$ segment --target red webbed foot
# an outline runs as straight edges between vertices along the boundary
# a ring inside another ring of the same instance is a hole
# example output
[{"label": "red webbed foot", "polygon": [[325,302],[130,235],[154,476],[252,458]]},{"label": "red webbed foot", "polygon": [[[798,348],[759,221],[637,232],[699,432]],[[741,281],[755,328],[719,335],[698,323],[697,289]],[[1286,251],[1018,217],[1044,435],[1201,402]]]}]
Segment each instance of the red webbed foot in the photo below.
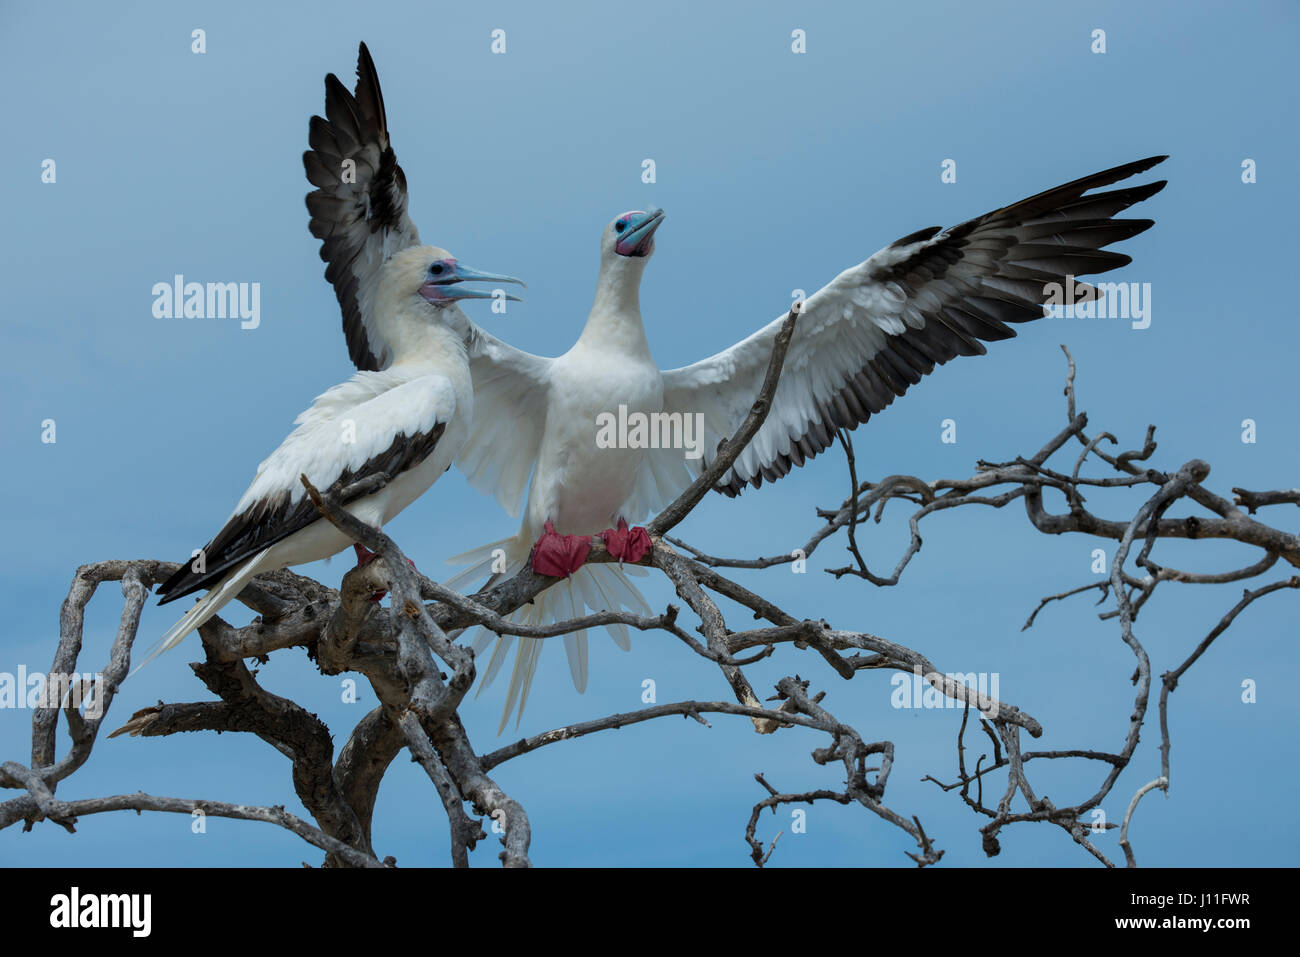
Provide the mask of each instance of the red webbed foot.
[{"label": "red webbed foot", "polygon": [[539,538],[533,549],[531,561],[532,568],[538,573],[553,577],[568,577],[585,563],[591,544],[591,536],[569,535],[560,535],[555,531],[553,522],[547,521],[543,535]]},{"label": "red webbed foot", "polygon": [[629,529],[625,520],[620,517],[617,529],[608,529],[601,533],[601,537],[611,555],[621,561],[637,562],[652,549],[651,538],[644,527],[638,526]]},{"label": "red webbed foot", "polygon": [[[363,567],[376,559],[378,555],[359,543],[354,543],[354,548],[357,560],[357,567]],[[387,595],[387,590],[375,590],[368,600],[372,602],[379,602]],[[414,569],[416,568],[415,563],[409,559],[407,559],[409,565]]]}]

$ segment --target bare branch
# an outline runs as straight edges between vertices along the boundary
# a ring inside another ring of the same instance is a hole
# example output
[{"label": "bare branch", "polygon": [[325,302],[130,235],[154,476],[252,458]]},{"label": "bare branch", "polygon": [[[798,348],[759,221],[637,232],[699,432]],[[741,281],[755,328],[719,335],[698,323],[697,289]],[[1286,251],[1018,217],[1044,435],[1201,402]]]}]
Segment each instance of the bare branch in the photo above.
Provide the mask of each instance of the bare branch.
[{"label": "bare branch", "polygon": [[[315,824],[275,808],[135,794],[66,802],[54,795],[60,783],[85,763],[126,673],[148,590],[174,573],[176,564],[149,560],[103,562],[79,568],[62,607],[51,675],[77,675],[86,606],[103,582],[121,581],[123,611],[100,682],[73,678],[33,712],[31,764],[0,764],[0,786],[20,793],[0,803],[0,828],[51,821],[72,831],[78,815],[118,810],[202,813],[275,823],[322,850],[329,866],[384,866],[370,843],[377,792],[394,758],[404,749],[424,769],[450,832],[452,865],[463,868],[486,834],[482,817],[491,818],[505,866],[529,866],[532,829],[526,810],[489,776],[501,764],[559,742],[675,715],[710,727],[706,714],[749,719],[758,731],[817,736],[810,761],[843,770],[843,785],[781,792],[757,773],[766,794],[751,810],[743,838],[757,867],[772,860],[781,832],[766,843],[757,833],[764,809],[826,801],[861,807],[916,842],[910,858],[923,868],[943,857],[915,814],[900,813],[885,802],[895,743],[870,740],[830,711],[827,691],[810,692],[812,680],[790,673],[776,681],[770,707],[759,700],[749,667],[796,657],[802,671],[862,682],[881,669],[909,674],[961,708],[955,780],[924,776],[980,819],[985,853],[997,855],[1001,830],[1024,824],[1053,824],[1103,866],[1114,866],[1097,837],[1116,829],[1126,864],[1136,865],[1129,834],[1137,803],[1151,790],[1171,787],[1168,699],[1181,678],[1257,599],[1300,588],[1300,574],[1248,589],[1175,668],[1160,675],[1161,776],[1136,791],[1119,826],[1092,817],[1134,760],[1149,707],[1153,664],[1139,637],[1139,616],[1169,582],[1196,586],[1255,581],[1281,561],[1300,568],[1300,538],[1241,511],[1300,502],[1298,490],[1250,491],[1235,487],[1232,502],[1206,487],[1211,467],[1197,458],[1170,472],[1147,466],[1158,452],[1152,425],[1138,448],[1114,454],[1121,442],[1109,432],[1088,433],[1088,415],[1077,410],[1075,364],[1067,349],[1066,424],[1034,453],[1003,462],[978,461],[968,477],[931,479],[905,475],[862,480],[850,435],[836,432],[848,470],[848,495],[837,507],[815,509],[817,526],[802,548],[756,558],[720,558],[666,535],[713,489],[762,425],[773,400],[800,308],[796,303],[777,334],[763,385],[746,419],[691,486],[647,525],[655,545],[640,562],[670,581],[690,612],[671,604],[660,616],[604,610],[541,626],[512,621],[509,616],[558,580],[524,569],[507,579],[494,578],[473,596],[460,595],[418,574],[391,537],[353,517],[343,503],[383,487],[389,478],[378,474],[330,496],[301,481],[323,518],[378,557],[346,574],[337,591],[286,570],[256,577],[238,598],[260,616],[241,628],[214,617],[200,629],[206,660],[191,667],[216,700],[161,702],[138,711],[114,733],[148,737],[207,731],[253,734],[290,759],[292,785]],[[826,571],[861,586],[897,586],[922,545],[921,525],[955,509],[980,506],[998,509],[1022,499],[1031,527],[1046,534],[1081,534],[1118,542],[1106,577],[1041,598],[1024,625],[1030,628],[1046,606],[1096,589],[1099,621],[1114,622],[1134,658],[1132,702],[1118,749],[1072,746],[1025,752],[1022,733],[1041,737],[1044,723],[963,675],[942,673],[925,653],[868,631],[832,625],[815,606],[797,614],[717,571],[721,568],[766,569],[806,557],[843,530],[851,564]],[[473,746],[459,714],[476,674],[473,652],[456,640],[464,629],[478,624],[497,634],[546,639],[616,623],[650,634],[661,631],[721,672],[737,701],[684,700],[565,725],[482,753]],[[380,702],[357,723],[335,761],[331,730],[306,709],[261,687],[244,662],[290,648],[303,648],[325,675],[355,673],[367,680]],[[1232,541],[1252,552],[1225,570],[1176,568],[1160,561],[1167,539]],[[890,574],[871,572],[862,545],[891,502],[906,512],[908,539]],[[1101,780],[1066,805],[1041,794],[1040,768],[1056,761],[1085,761]],[[1100,500],[1125,489],[1142,492],[1141,504],[1102,513],[1083,493]],[[733,630],[719,597],[736,603],[755,624]],[[972,715],[984,739],[977,750],[965,737]],[[70,744],[60,757],[56,731],[62,715]],[[588,562],[616,560],[596,542]],[[1055,492],[1064,504],[1058,515],[1044,501]]]}]

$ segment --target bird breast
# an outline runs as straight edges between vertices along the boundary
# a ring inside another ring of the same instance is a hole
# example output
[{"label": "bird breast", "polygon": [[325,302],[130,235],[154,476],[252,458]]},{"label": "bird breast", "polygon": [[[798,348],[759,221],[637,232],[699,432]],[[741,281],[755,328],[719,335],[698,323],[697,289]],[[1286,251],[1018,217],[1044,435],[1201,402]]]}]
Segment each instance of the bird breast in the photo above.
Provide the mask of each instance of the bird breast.
[{"label": "bird breast", "polygon": [[546,423],[538,458],[535,486],[530,493],[528,521],[539,534],[548,518],[562,534],[593,534],[616,524],[620,516],[635,524],[641,517],[624,514],[624,507],[632,497],[647,453],[623,427],[636,416],[663,410],[663,386],[661,372],[649,356],[596,348],[580,343],[554,365]]}]

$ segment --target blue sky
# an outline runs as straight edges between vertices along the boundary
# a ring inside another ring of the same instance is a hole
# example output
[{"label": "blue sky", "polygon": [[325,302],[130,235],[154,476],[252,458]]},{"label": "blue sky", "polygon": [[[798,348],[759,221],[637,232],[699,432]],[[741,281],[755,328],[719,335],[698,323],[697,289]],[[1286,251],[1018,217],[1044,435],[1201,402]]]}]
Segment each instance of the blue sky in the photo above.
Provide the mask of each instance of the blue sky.
[{"label": "blue sky", "polygon": [[[1151,327],[1110,319],[1042,320],[980,359],[952,362],[855,434],[860,475],[965,476],[977,461],[1031,453],[1064,424],[1062,342],[1074,350],[1081,407],[1129,448],[1156,422],[1160,468],[1207,458],[1215,491],[1300,485],[1294,449],[1296,322],[1278,289],[1294,268],[1297,10],[1291,4],[648,4],[351,4],[84,4],[73,13],[11,3],[0,10],[0,92],[8,133],[0,167],[8,192],[0,431],[9,546],[0,556],[0,595],[8,612],[0,671],[48,668],[62,598],[78,564],[111,558],[182,558],[209,538],[301,408],[352,371],[303,203],[307,117],[322,110],[325,72],[352,81],[358,40],[371,46],[421,234],[477,267],[524,277],[527,300],[502,317],[467,306],[486,327],[525,349],[556,355],[576,338],[591,302],[601,228],[620,211],[659,205],[669,212],[641,291],[649,338],[660,365],[679,366],[732,343],[783,311],[795,287],[808,290],[916,228],[956,222],[1101,168],[1162,152],[1167,189],[1134,212],[1157,226],[1121,247],[1136,261],[1112,278],[1152,284]],[[1048,728],[1033,748],[1120,747],[1131,699],[1132,656],[1085,598],[1048,608],[1030,633],[1018,629],[1041,596],[1089,581],[1094,539],[1036,534],[1020,510],[955,512],[928,520],[924,549],[896,589],[832,580],[819,569],[844,563],[840,540],[813,556],[806,576],[782,568],[738,577],[798,614],[876,633],[925,652],[945,670],[998,672],[1002,693]],[[744,824],[760,792],[753,772],[792,792],[841,783],[807,756],[823,739],[800,732],[758,738],[747,722],[666,720],[561,745],[504,765],[495,776],[531,813],[534,861],[552,865],[745,865]],[[1296,788],[1295,595],[1282,592],[1252,607],[1190,672],[1172,698],[1173,794],[1148,796],[1135,817],[1134,846],[1144,865],[1291,864],[1300,832],[1289,798]],[[759,690],[795,669],[831,694],[826,704],[869,737],[898,745],[888,805],[920,819],[953,865],[1085,865],[1090,859],[1057,829],[1012,828],[992,862],[980,853],[979,820],[921,776],[954,777],[957,713],[891,709],[887,674],[862,674],[848,684],[790,648],[754,671]],[[268,825],[212,820],[199,836],[180,815],[87,817],[74,837],[51,825],[0,832],[0,864],[291,865],[319,854]],[[90,763],[59,789],[67,798],[133,791],[297,807],[285,758],[254,738],[208,735],[100,741]],[[663,635],[644,634],[627,655],[597,636],[586,696],[573,692],[560,648],[546,649],[522,733],[639,706],[642,680],[655,679],[660,700],[730,697],[718,672]],[[680,533],[713,554],[766,555],[798,546],[848,487],[841,457],[829,453],[775,486],[702,504]],[[513,532],[517,523],[452,472],[388,528],[421,569],[436,574],[446,556]],[[789,834],[789,815],[763,818],[763,835],[785,828],[774,865],[908,865],[909,839],[860,809],[818,804],[804,834]],[[378,798],[375,847],[406,865],[446,863],[446,821],[421,771],[399,758]],[[1138,623],[1156,674],[1175,666],[1240,595],[1239,586],[1163,586]],[[154,318],[150,288],[179,272],[194,280],[261,283],[261,325]],[[374,699],[343,705],[339,686],[297,652],[277,655],[261,672],[265,686],[320,713],[340,744]],[[113,712],[209,696],[185,665],[199,655],[193,638],[124,685]],[[121,594],[107,585],[89,608],[83,668],[103,665]],[[1137,757],[1104,806],[1112,820],[1159,767],[1154,711]],[[1255,560],[1241,547],[1203,543],[1170,547],[1164,560],[1217,571]],[[1096,768],[1035,769],[1040,792],[1070,803],[1095,790]],[[506,687],[502,680],[462,710],[475,745],[490,750]],[[30,711],[0,709],[0,759],[29,759]],[[907,540],[898,516],[864,534],[868,560],[889,568]],[[175,613],[149,605],[139,641],[151,645]],[[1138,500],[1123,494],[1090,500],[1114,518],[1130,515]],[[335,585],[348,565],[342,558],[303,570]],[[657,580],[645,590],[660,608],[675,596]],[[942,419],[958,421],[958,442],[940,443]],[[506,54],[489,52],[494,28],[506,30]],[[1258,703],[1240,702],[1245,679],[1258,682]],[[193,29],[206,30],[206,54],[190,52]],[[791,53],[793,29],[806,30],[807,53]],[[1294,528],[1294,510],[1273,509],[1270,520]],[[1241,442],[1244,418],[1257,421],[1257,442]],[[940,182],[943,160],[957,162],[957,182]],[[57,442],[40,442],[44,419],[56,420]],[[1257,163],[1258,183],[1241,182],[1245,158]],[[1106,53],[1090,52],[1094,29],[1106,31]],[[41,161],[53,158],[58,180],[41,182]],[[641,182],[644,158],[656,161],[657,182]],[[495,849],[480,848],[475,864],[496,865]],[[1098,845],[1121,859],[1113,833]]]}]

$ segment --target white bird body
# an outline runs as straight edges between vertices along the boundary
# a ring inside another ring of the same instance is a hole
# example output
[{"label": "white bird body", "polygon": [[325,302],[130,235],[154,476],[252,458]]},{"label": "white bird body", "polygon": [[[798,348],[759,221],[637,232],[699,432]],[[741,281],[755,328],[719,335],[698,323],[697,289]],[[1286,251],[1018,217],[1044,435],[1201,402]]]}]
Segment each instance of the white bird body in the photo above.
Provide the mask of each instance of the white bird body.
[{"label": "white bird body", "polygon": [[663,383],[661,371],[651,357],[639,314],[592,312],[584,332],[572,349],[552,362],[547,399],[547,414],[525,513],[524,532],[532,543],[542,534],[547,520],[571,534],[595,534],[616,524],[619,518],[637,520],[635,490],[648,450],[638,448],[598,447],[596,422],[601,414],[617,414],[622,406],[629,413],[657,413],[663,410]]},{"label": "white bird body", "polygon": [[[352,431],[395,436],[410,428],[422,431],[433,423],[448,423],[433,452],[420,463],[398,475],[378,491],[347,505],[344,509],[362,521],[380,528],[423,494],[449,466],[468,433],[473,401],[467,368],[451,371],[432,363],[428,365],[409,364],[379,372],[361,372],[318,397],[311,407],[294,420],[297,427],[277,450],[259,465],[257,476],[232,513],[233,518],[280,489],[290,489],[293,503],[301,497],[299,475],[305,474],[316,488],[329,488],[341,474],[340,464],[355,472],[365,465],[352,457],[344,461],[336,454],[343,435]],[[266,566],[280,568],[328,558],[351,545],[353,541],[327,521],[317,521],[266,550]]]},{"label": "white bird body", "polygon": [[[379,490],[344,504],[347,511],[368,524],[381,527],[424,493],[449,468],[472,428],[473,395],[462,330],[467,320],[454,304],[434,305],[415,295],[428,263],[448,258],[444,250],[418,246],[394,257],[383,272],[388,325],[419,330],[398,353],[400,359],[383,371],[363,371],[324,392],[295,421],[295,429],[258,467],[256,475],[219,534],[159,590],[165,602],[205,587],[210,589],[163,637],[142,664],[175,645],[213,616],[256,575],[330,557],[351,545],[353,541],[317,514],[301,482],[303,474],[322,492],[338,492],[369,475],[384,471],[391,479]],[[409,291],[402,301],[391,290],[404,288]]]},{"label": "white bird body", "polygon": [[[550,523],[567,535],[595,535],[623,520],[632,525],[643,518],[649,506],[639,493],[650,450],[636,447],[601,447],[596,440],[598,416],[663,411],[663,377],[650,352],[639,307],[639,281],[644,262],[625,264],[614,257],[612,240],[606,239],[596,299],[580,337],[569,351],[552,360],[536,359],[540,376],[529,381],[528,407],[542,409],[539,432],[513,445],[500,444],[492,451],[498,458],[471,473],[471,482],[494,492],[518,493],[500,486],[501,472],[532,473],[521,528],[515,537],[487,545],[449,560],[472,566],[447,582],[457,588],[502,565],[511,574],[524,566],[534,545]],[[547,590],[510,617],[531,625],[580,616],[584,611],[626,608],[649,615],[649,606],[627,577],[644,575],[642,568],[589,564]],[[502,727],[517,698],[522,713],[543,641],[521,637]],[[564,638],[575,687],[585,691],[588,674],[587,635],[581,630]],[[499,637],[479,691],[491,683],[516,639]],[[492,433],[485,430],[470,437],[474,456],[484,455]],[[615,624],[608,629],[619,648],[630,649],[627,627]],[[475,377],[475,390],[502,405],[499,395]],[[473,646],[480,653],[494,635],[483,628]],[[477,329],[471,342],[481,344],[489,337]],[[501,452],[514,449],[516,461],[502,460]],[[535,458],[521,471],[518,457]]]},{"label": "white bird body", "polygon": [[[363,368],[349,380],[324,392],[296,419],[294,431],[260,464],[254,479],[217,535],[159,589],[163,604],[204,588],[209,590],[163,637],[145,661],[172,647],[214,615],[257,574],[330,557],[353,543],[317,512],[301,481],[303,475],[322,493],[341,498],[342,507],[362,521],[380,528],[419,497],[449,468],[472,431],[474,401],[466,345],[471,323],[455,302],[465,298],[495,298],[490,293],[460,287],[463,281],[519,282],[511,277],[477,272],[457,262],[446,250],[421,244],[414,228],[379,230],[380,222],[405,222],[404,193],[394,185],[402,176],[387,145],[386,117],[372,61],[362,45],[355,97],[331,73],[325,79],[327,119],[313,116],[304,167],[317,189],[307,195],[311,232],[322,241],[321,255],[343,311],[351,343],[368,356]],[[381,474],[387,479],[379,490],[349,500],[344,492],[360,480]],[[367,336],[382,344],[382,360],[369,352]],[[351,173],[363,172],[363,184]]]},{"label": "white bird body", "polygon": [[[852,429],[888,406],[934,367],[958,355],[983,354],[983,341],[1013,337],[1009,324],[1041,318],[1050,285],[1125,265],[1130,258],[1101,248],[1150,228],[1151,220],[1112,220],[1113,214],[1159,191],[1164,182],[1088,195],[1088,190],[1126,178],[1161,161],[1154,157],[1086,177],[948,229],[931,228],[906,236],[837,276],[805,301],[766,422],[715,488],[729,495],[780,478],[829,446],[837,428]],[[479,405],[499,405],[503,394],[542,407],[543,413],[512,422],[513,455],[535,459],[524,526],[516,538],[456,557],[472,566],[450,581],[457,587],[485,574],[491,547],[505,546],[509,572],[521,566],[549,517],[560,534],[593,534],[624,519],[631,526],[676,495],[714,459],[719,441],[734,433],[757,396],[783,315],[726,350],[685,367],[661,372],[649,356],[637,300],[637,289],[662,212],[624,214],[605,230],[595,307],[577,346],[554,361],[528,356],[475,329],[470,339],[470,364]],[[650,611],[618,565],[582,566],[520,614],[530,623],[544,623],[607,607]],[[683,448],[595,448],[595,413],[616,411],[620,403],[632,410],[703,416],[702,457],[690,459]],[[484,430],[474,430],[458,461],[473,484],[496,495],[509,510],[529,472],[518,461],[484,448]],[[522,637],[501,726],[517,702],[522,712],[542,640]],[[580,691],[586,685],[587,665],[585,634],[565,637],[571,672]],[[514,639],[499,637],[484,683],[493,679]],[[615,233],[624,229],[645,234],[638,248],[622,253]],[[597,587],[613,577],[626,588]],[[530,421],[540,432],[535,442],[526,433]],[[1075,292],[1087,296],[1096,291],[1080,284]],[[491,638],[480,630],[476,648]],[[516,377],[507,386],[500,369]],[[611,629],[621,647],[627,638]]]}]

